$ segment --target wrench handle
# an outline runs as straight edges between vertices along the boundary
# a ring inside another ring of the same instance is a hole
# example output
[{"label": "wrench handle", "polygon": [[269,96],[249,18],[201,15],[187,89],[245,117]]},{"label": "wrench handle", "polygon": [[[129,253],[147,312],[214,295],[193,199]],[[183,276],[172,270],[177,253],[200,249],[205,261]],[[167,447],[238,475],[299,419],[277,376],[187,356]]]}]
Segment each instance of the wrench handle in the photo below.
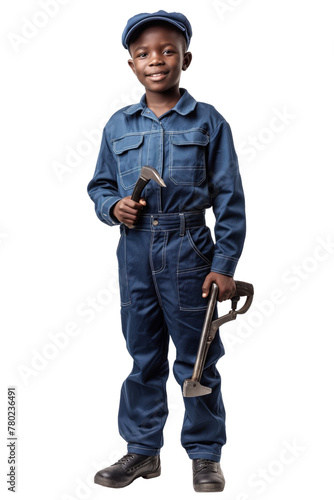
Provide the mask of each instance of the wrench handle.
[{"label": "wrench handle", "polygon": [[194,365],[192,378],[190,379],[200,381],[202,374],[209,346],[211,344],[211,340],[209,338],[212,321],[212,319],[216,305],[218,292],[218,287],[216,283],[212,283],[206,313],[204,320],[203,326],[197,353],[196,360]]},{"label": "wrench handle", "polygon": [[235,281],[236,287],[236,291],[235,295],[240,297],[243,296],[247,296],[247,297],[255,295],[254,294],[254,288],[252,284],[241,281]]},{"label": "wrench handle", "polygon": [[252,284],[240,281],[235,281],[236,285],[236,291],[235,295],[232,299],[232,305],[233,303],[233,299],[236,299],[238,301],[240,297],[245,296],[246,300],[244,304],[241,308],[237,310],[237,314],[243,314],[248,311],[252,303],[254,294],[254,288]]}]

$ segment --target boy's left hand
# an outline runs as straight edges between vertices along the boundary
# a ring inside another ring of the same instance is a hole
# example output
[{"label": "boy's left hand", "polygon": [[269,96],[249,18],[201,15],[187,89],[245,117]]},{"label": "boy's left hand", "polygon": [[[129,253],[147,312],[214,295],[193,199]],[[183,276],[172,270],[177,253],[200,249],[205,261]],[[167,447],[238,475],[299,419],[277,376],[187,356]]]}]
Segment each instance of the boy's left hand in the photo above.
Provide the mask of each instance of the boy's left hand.
[{"label": "boy's left hand", "polygon": [[217,298],[219,302],[230,299],[235,295],[236,287],[235,283],[233,278],[219,273],[214,272],[210,272],[206,277],[203,284],[202,289],[202,297],[205,298],[209,295],[211,286],[213,282],[217,284],[219,289],[218,298]]}]

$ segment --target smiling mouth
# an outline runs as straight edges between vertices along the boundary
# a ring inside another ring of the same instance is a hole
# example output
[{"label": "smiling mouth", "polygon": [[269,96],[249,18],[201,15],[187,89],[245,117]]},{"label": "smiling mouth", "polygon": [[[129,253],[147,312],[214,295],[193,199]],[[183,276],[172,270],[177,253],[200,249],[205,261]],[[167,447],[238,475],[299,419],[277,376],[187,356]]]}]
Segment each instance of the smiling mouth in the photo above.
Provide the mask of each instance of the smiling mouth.
[{"label": "smiling mouth", "polygon": [[164,77],[169,73],[167,72],[157,72],[155,73],[154,73],[146,75],[148,78],[155,79],[160,79]]}]

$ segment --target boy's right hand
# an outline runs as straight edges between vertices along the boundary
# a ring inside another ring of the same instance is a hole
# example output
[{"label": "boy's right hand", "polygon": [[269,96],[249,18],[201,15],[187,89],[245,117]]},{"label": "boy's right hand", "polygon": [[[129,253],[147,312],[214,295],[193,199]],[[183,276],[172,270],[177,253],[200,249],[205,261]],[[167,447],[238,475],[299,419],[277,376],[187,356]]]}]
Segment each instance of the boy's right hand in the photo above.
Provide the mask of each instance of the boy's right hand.
[{"label": "boy's right hand", "polygon": [[131,199],[131,195],[122,199],[115,204],[113,211],[113,215],[121,222],[128,226],[131,226],[136,223],[139,217],[141,211],[146,204],[145,198],[141,198],[138,203]]}]

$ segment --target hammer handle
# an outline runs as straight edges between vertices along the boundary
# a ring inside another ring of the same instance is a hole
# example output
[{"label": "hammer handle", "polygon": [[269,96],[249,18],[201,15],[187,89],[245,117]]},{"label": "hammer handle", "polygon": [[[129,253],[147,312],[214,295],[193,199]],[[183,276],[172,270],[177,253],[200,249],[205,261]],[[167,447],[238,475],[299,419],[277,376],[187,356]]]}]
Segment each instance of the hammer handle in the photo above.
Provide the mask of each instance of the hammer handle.
[{"label": "hammer handle", "polygon": [[[141,176],[139,176],[138,180],[137,180],[132,194],[131,197],[132,200],[138,203],[141,197],[142,192],[148,182],[149,181]],[[130,229],[136,226],[133,225],[127,225]]]},{"label": "hammer handle", "polygon": [[138,203],[141,197],[142,192],[148,182],[148,180],[140,176],[137,181],[134,188],[131,198],[133,200]]}]

